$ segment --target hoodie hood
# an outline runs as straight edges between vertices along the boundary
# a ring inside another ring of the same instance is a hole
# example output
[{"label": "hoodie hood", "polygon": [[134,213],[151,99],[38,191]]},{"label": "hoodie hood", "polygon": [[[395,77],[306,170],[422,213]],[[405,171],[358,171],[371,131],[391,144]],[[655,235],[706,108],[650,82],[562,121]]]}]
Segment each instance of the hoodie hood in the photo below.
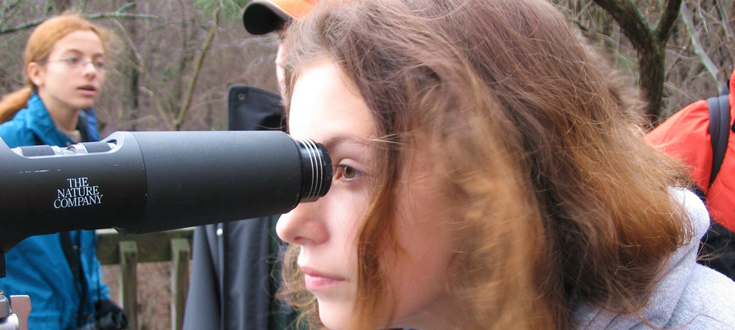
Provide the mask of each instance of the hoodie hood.
[{"label": "hoodie hood", "polygon": [[581,305],[576,309],[574,317],[577,329],[614,329],[618,330],[659,328],[666,329],[678,328],[685,329],[735,329],[735,283],[725,276],[696,262],[700,239],[707,231],[710,225],[710,219],[705,206],[697,196],[688,190],[676,188],[671,190],[673,198],[682,204],[692,222],[693,237],[690,243],[680,248],[672,257],[667,267],[665,276],[656,289],[648,305],[641,311],[641,315],[623,315],[596,307]]}]

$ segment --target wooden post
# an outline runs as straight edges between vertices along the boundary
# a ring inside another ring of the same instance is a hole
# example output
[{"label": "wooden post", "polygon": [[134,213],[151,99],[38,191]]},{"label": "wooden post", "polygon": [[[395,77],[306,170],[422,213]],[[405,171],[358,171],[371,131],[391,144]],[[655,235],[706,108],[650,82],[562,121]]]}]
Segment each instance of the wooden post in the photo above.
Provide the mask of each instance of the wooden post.
[{"label": "wooden post", "polygon": [[[121,304],[128,316],[130,324],[129,329],[136,330],[144,324],[138,324],[137,313],[138,309],[137,294],[137,263],[158,262],[172,261],[171,290],[171,299],[172,329],[181,329],[184,316],[185,305],[188,293],[189,269],[193,232],[192,228],[136,235],[121,235],[112,229],[98,230],[98,257],[102,265],[120,264],[120,296]],[[157,302],[143,302],[140,304],[154,304]]]},{"label": "wooden post", "polygon": [[189,241],[184,238],[176,238],[171,240],[171,258],[172,262],[171,283],[171,329],[177,330],[181,330],[183,326],[184,315],[189,283],[189,261],[191,257],[191,251]]},{"label": "wooden post", "polygon": [[122,241],[119,243],[120,253],[120,263],[121,279],[120,292],[123,308],[128,317],[129,323],[128,329],[134,330],[138,330],[137,317],[137,273],[138,251],[137,245],[135,241]]}]

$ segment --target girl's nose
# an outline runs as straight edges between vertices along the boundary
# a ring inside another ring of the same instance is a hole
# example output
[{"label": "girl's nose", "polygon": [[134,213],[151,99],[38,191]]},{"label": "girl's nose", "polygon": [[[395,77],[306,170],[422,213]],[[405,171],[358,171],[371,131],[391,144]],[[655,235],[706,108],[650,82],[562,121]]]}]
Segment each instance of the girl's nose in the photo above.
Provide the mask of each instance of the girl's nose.
[{"label": "girl's nose", "polygon": [[95,65],[96,64],[92,61],[87,61],[80,64],[82,65],[83,75],[87,77],[92,77],[101,74],[103,74],[103,71],[99,70]]},{"label": "girl's nose", "polygon": [[313,202],[300,204],[290,212],[281,216],[278,221],[276,228],[276,232],[281,239],[287,242],[304,246],[316,245],[327,242],[329,235],[323,214],[323,200]]}]

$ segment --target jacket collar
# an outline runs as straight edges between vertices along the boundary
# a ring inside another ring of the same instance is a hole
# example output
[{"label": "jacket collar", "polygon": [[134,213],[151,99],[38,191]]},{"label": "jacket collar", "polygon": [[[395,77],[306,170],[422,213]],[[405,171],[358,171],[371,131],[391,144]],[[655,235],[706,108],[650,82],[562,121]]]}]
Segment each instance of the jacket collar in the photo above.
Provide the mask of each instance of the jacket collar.
[{"label": "jacket collar", "polygon": [[[41,98],[34,92],[27,102],[27,107],[29,119],[26,124],[28,129],[32,131],[42,142],[50,145],[67,146],[73,143],[70,138],[62,133],[57,129],[54,121],[47,109]],[[85,111],[87,115],[87,130],[90,141],[95,141],[99,140],[99,134],[97,133],[96,126],[97,123],[94,110],[90,108]]]}]

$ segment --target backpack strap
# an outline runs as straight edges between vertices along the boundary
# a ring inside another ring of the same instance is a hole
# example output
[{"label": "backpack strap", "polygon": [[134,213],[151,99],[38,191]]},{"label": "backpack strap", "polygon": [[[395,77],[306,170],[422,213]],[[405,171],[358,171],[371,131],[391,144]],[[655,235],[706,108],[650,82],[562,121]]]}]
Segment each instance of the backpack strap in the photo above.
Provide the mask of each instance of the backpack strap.
[{"label": "backpack strap", "polygon": [[729,138],[730,126],[730,108],[728,94],[729,96],[729,81],[723,88],[719,96],[713,97],[707,99],[710,117],[709,133],[711,138],[711,142],[713,154],[713,160],[709,184],[710,187],[715,179],[721,167],[727,148]]}]

